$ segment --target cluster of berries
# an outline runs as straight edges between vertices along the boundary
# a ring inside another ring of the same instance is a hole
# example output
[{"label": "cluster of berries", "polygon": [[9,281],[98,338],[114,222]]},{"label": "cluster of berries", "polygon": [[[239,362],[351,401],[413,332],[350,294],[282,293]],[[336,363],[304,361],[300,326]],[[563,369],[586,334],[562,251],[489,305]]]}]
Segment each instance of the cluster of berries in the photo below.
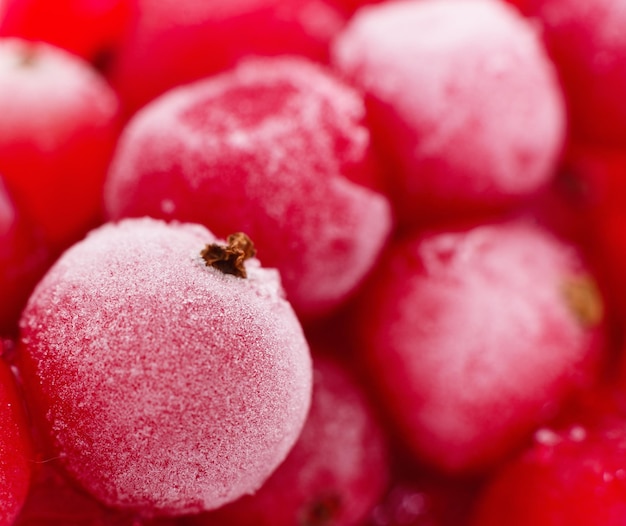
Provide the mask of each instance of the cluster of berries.
[{"label": "cluster of berries", "polygon": [[553,526],[622,526],[626,521],[626,300],[626,57],[625,10],[611,0],[0,0],[0,526]]}]

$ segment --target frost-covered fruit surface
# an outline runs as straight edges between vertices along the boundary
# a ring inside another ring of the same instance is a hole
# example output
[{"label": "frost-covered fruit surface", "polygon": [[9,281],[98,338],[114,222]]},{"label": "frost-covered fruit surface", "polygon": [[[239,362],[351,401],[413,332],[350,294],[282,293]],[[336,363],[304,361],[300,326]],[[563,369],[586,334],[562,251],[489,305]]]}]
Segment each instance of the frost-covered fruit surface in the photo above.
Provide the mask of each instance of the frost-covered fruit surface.
[{"label": "frost-covered fruit surface", "polygon": [[143,215],[201,223],[222,237],[233,231],[244,231],[254,239],[262,264],[279,269],[288,299],[301,317],[310,319],[327,313],[347,300],[375,263],[393,226],[388,200],[372,188],[376,183],[363,102],[358,93],[335,78],[329,71],[302,58],[283,58],[248,60],[233,70],[169,92],[139,112],[123,132],[105,184],[105,206],[110,219]]},{"label": "frost-covered fruit surface", "polygon": [[62,250],[81,237],[101,219],[102,184],[118,133],[118,98],[106,82],[82,60],[58,48],[39,42],[29,42],[15,38],[2,38],[0,44],[0,171],[22,214],[41,230],[48,245],[56,250]]},{"label": "frost-covered fruit surface", "polygon": [[21,319],[20,367],[31,410],[49,438],[50,452],[79,484],[103,503],[146,515],[175,515],[212,509],[257,489],[294,446],[309,408],[311,389],[311,365],[309,350],[298,321],[282,294],[276,270],[261,268],[246,244],[230,243],[226,249],[203,226],[166,223],[150,219],[136,219],[101,227],[65,253],[38,285]]},{"label": "frost-covered fruit surface", "polygon": [[162,0],[137,0],[134,13],[116,59],[112,63],[109,78],[120,95],[127,110],[132,112],[170,88],[213,74],[233,66],[244,56],[269,56],[295,54],[322,62],[327,62],[329,42],[345,24],[346,14],[331,0]]},{"label": "frost-covered fruit surface", "polygon": [[352,526],[360,524],[381,497],[386,486],[389,472],[387,445],[383,432],[362,390],[345,367],[333,359],[317,354],[314,360],[313,395],[311,409],[301,435],[287,458],[258,491],[218,510],[198,517],[191,522],[195,526],[227,525],[288,526],[301,524],[315,526]]},{"label": "frost-covered fruit surface", "polygon": [[333,64],[353,83],[366,92],[374,137],[393,168],[387,171],[388,184],[400,217],[405,222],[411,223],[502,208],[528,198],[547,183],[552,175],[565,140],[566,116],[556,73],[533,26],[511,7],[497,0],[402,0],[365,7],[357,12],[332,45]]},{"label": "frost-covered fruit surface", "polygon": [[384,403],[407,444],[420,457],[439,468],[452,472],[482,470],[514,449],[543,420],[551,415],[571,390],[585,385],[594,378],[602,343],[603,305],[598,291],[576,248],[558,241],[543,230],[530,224],[509,222],[415,236],[397,243],[377,270],[364,294],[360,297],[355,315],[355,325],[366,365]]},{"label": "frost-covered fruit surface", "polygon": [[[14,378],[9,368],[4,362],[0,361],[0,526],[11,526],[15,519],[25,500],[30,484],[31,473],[33,468],[31,442],[21,399],[17,391]],[[0,356],[3,351],[3,345],[0,339]]]}]

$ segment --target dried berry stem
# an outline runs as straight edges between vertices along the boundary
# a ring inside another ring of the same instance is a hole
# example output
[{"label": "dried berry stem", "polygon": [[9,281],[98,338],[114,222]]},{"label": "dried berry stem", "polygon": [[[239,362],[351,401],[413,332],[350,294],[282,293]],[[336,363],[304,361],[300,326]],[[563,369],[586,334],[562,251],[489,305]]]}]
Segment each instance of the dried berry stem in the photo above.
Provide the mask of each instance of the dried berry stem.
[{"label": "dried berry stem", "polygon": [[247,277],[244,261],[255,256],[256,252],[253,242],[246,234],[240,232],[229,235],[227,239],[227,245],[222,245],[215,243],[206,245],[200,254],[207,266],[211,266],[218,269],[224,273],[234,275],[243,278]]}]

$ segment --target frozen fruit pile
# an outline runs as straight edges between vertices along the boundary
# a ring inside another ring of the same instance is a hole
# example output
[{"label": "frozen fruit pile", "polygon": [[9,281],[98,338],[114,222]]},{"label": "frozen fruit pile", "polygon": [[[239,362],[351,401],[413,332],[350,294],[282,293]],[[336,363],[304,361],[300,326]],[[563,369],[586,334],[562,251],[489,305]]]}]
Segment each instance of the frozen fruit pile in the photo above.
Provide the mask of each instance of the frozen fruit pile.
[{"label": "frozen fruit pile", "polygon": [[611,0],[0,0],[0,526],[623,526],[626,521],[626,84],[626,7]]}]

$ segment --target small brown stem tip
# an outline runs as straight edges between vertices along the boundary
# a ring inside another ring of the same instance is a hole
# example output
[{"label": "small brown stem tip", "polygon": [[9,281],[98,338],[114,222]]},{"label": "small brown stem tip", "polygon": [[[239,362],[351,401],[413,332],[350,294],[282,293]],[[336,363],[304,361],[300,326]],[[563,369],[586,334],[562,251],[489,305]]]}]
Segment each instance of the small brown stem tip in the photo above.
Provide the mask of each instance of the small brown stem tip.
[{"label": "small brown stem tip", "polygon": [[245,233],[239,232],[228,236],[227,241],[228,245],[222,245],[215,243],[206,245],[200,254],[207,266],[211,266],[221,271],[226,274],[230,274],[242,278],[247,277],[244,261],[255,256],[256,252],[252,241]]}]

